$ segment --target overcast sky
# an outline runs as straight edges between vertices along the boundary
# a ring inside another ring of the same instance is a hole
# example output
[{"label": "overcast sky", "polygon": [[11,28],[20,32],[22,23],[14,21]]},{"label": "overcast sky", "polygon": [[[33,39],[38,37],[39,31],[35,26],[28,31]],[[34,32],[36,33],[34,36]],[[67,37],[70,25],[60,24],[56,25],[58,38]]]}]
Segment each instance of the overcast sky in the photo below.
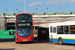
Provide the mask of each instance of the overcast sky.
[{"label": "overcast sky", "polygon": [[[43,12],[75,12],[75,0],[26,0],[26,12],[30,13]],[[24,11],[24,0],[0,0],[0,13],[18,13],[20,10],[22,14]],[[19,11],[16,10],[17,8],[18,10]],[[37,11],[36,9],[37,7]],[[47,8],[48,8],[48,9],[47,10]]]}]

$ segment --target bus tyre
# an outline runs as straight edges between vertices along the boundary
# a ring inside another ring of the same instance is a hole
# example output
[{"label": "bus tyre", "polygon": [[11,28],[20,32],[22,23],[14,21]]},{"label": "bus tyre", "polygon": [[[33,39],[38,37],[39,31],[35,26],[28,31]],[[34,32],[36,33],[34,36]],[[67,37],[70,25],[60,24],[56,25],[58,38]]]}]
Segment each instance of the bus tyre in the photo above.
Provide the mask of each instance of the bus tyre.
[{"label": "bus tyre", "polygon": [[33,43],[33,41],[30,42]]},{"label": "bus tyre", "polygon": [[59,39],[59,44],[63,45],[61,44],[63,44],[63,40],[61,39]]},{"label": "bus tyre", "polygon": [[17,41],[16,44],[19,44]]},{"label": "bus tyre", "polygon": [[15,36],[14,39],[15,41]]}]

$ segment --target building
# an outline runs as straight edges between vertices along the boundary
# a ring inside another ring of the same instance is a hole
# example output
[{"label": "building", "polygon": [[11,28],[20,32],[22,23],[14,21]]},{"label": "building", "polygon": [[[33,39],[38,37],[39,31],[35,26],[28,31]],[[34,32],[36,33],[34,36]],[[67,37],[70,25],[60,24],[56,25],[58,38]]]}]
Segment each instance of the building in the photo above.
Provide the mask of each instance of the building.
[{"label": "building", "polygon": [[[68,21],[75,20],[75,12],[58,12],[54,13],[56,12],[51,12],[45,13],[39,12],[41,13],[31,13],[33,16],[33,23],[34,27],[40,26],[40,24],[44,24],[48,23],[59,22]],[[15,15],[19,13],[0,13],[0,17],[4,17],[6,21],[5,23],[7,24],[3,25],[6,27],[4,28],[8,30],[11,29],[15,29]],[[2,20],[2,22],[3,22],[3,21]],[[0,23],[1,23],[1,22],[0,21]]]},{"label": "building", "polygon": [[6,30],[6,18],[2,16],[0,16],[0,30]]}]

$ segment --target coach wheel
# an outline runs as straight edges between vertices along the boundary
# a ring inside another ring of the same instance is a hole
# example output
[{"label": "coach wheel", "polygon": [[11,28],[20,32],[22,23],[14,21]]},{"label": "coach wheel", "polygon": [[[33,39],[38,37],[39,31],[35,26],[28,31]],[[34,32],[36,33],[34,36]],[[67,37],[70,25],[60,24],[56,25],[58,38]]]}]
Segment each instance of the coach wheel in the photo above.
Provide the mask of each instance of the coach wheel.
[{"label": "coach wheel", "polygon": [[59,44],[61,44],[62,46],[63,42],[62,39],[59,39]]}]

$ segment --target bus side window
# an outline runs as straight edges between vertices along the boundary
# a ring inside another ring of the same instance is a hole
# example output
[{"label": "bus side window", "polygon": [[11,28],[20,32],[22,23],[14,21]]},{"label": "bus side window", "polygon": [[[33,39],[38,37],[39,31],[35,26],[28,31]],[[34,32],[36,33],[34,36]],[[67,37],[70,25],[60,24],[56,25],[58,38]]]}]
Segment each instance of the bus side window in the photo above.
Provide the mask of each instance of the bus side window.
[{"label": "bus side window", "polygon": [[64,34],[63,30],[63,26],[57,26],[57,34]]},{"label": "bus side window", "polygon": [[70,28],[70,34],[75,34],[75,25],[71,25]]},{"label": "bus side window", "polygon": [[15,35],[15,32],[14,31],[10,31],[9,34],[10,35]]},{"label": "bus side window", "polygon": [[64,26],[65,34],[69,34],[69,26]]},{"label": "bus side window", "polygon": [[53,27],[53,33],[56,33],[56,27]]},{"label": "bus side window", "polygon": [[52,26],[50,26],[50,33],[52,33]]}]

